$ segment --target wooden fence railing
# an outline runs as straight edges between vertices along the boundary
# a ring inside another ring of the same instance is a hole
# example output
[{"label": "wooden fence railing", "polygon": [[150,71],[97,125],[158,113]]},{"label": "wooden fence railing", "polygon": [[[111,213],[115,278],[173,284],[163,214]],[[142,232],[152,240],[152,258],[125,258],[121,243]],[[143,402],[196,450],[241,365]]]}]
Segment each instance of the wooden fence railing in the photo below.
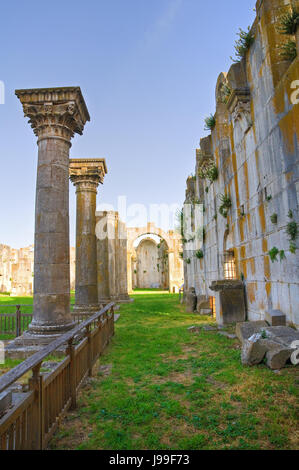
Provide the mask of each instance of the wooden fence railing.
[{"label": "wooden fence railing", "polygon": [[[76,408],[76,398],[78,391],[87,376],[91,376],[93,366],[105,348],[114,333],[114,303],[110,303],[98,312],[30,357],[19,365],[0,377],[0,393],[6,390],[19,379],[31,371],[32,375],[29,381],[29,392],[21,393],[16,403],[0,420],[0,450],[36,450],[45,449],[49,441],[57,427],[61,418],[69,408]],[[53,371],[47,374],[42,374],[40,370],[43,362],[49,355],[55,354],[55,350],[66,346],[66,356]],[[82,338],[79,342],[78,337]]]},{"label": "wooden fence railing", "polygon": [[6,305],[5,308],[14,308],[16,312],[4,313],[0,313],[0,334],[7,334],[11,335],[12,334],[18,337],[27,329],[32,320],[32,313],[25,313],[21,312],[21,307],[32,307],[32,305]]},{"label": "wooden fence railing", "polygon": [[[4,335],[6,334],[10,335],[21,336],[23,332],[27,330],[29,325],[32,321],[33,313],[22,313],[22,307],[33,307],[33,305],[23,304],[25,305],[7,305],[3,307],[8,308],[14,308],[16,312],[4,313],[0,313],[0,335]],[[87,320],[91,315],[87,314],[72,312],[72,317],[75,323],[78,324],[83,321]]]}]

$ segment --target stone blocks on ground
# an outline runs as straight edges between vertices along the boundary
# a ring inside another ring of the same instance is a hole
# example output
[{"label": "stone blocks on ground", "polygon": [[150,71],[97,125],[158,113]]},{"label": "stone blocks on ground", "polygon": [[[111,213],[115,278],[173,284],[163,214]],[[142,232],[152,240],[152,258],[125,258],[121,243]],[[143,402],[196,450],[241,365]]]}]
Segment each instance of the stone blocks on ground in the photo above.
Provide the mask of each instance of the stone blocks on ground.
[{"label": "stone blocks on ground", "polygon": [[236,334],[241,343],[242,343],[253,335],[268,327],[268,325],[266,321],[258,321],[254,322],[241,322],[236,324]]},{"label": "stone blocks on ground", "polygon": [[[269,368],[276,370],[283,368],[288,360],[289,360],[294,350],[292,346],[293,342],[299,341],[299,332],[294,330],[291,328],[282,326],[272,327],[262,327],[264,326],[259,324],[262,322],[250,322],[239,325],[238,332],[238,336],[242,338],[242,351],[241,356],[242,364],[251,366],[261,363],[266,356],[266,363]],[[253,330],[256,332],[250,337],[245,337]],[[255,331],[259,329],[259,332]]]},{"label": "stone blocks on ground", "polygon": [[270,326],[286,326],[286,315],[284,314],[279,310],[272,310],[274,311],[266,312],[265,317],[266,321],[268,322]]}]

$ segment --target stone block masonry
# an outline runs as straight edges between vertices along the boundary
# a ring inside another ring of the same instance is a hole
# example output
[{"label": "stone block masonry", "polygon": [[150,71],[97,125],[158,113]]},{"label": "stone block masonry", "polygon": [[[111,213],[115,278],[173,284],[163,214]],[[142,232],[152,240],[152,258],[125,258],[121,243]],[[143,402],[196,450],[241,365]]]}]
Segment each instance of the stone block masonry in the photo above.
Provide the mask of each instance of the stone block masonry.
[{"label": "stone block masonry", "polygon": [[[184,258],[190,258],[190,263],[185,265],[185,285],[187,289],[194,287],[198,296],[204,296],[208,299],[215,297],[212,282],[238,278],[244,285],[246,317],[250,320],[264,320],[267,312],[280,311],[285,316],[287,324],[299,325],[299,259],[298,255],[299,189],[298,167],[299,153],[299,104],[294,98],[294,84],[299,78],[299,56],[289,60],[283,58],[279,52],[281,45],[288,40],[295,40],[295,36],[286,36],[278,33],[281,17],[293,8],[299,9],[299,1],[271,0],[258,0],[256,7],[257,17],[251,29],[254,40],[243,60],[232,65],[228,73],[221,73],[216,84],[216,102],[215,125],[208,137],[201,139],[200,147],[196,152],[195,177],[187,180],[186,201],[194,205],[199,202],[204,205],[203,222],[205,233],[202,258],[197,260],[192,242],[185,245]],[[207,170],[215,168],[219,171],[210,180]],[[297,228],[297,235],[290,235],[290,223]],[[221,317],[221,312],[216,312],[216,317]]]}]

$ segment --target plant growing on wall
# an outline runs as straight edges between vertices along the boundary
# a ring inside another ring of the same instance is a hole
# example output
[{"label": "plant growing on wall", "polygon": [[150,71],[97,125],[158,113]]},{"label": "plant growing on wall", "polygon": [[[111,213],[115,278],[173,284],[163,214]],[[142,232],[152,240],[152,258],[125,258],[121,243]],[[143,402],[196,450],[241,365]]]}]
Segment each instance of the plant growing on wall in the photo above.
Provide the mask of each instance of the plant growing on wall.
[{"label": "plant growing on wall", "polygon": [[279,253],[279,249],[277,247],[273,247],[268,253],[269,256],[273,264],[276,260],[277,262],[277,256]]},{"label": "plant growing on wall", "polygon": [[180,252],[179,255],[182,260],[184,257],[184,256],[183,252]]},{"label": "plant growing on wall", "polygon": [[292,219],[293,218],[293,214],[292,210],[289,210],[288,214],[288,218]]},{"label": "plant growing on wall", "polygon": [[275,224],[277,224],[278,217],[276,213],[272,214],[270,218],[272,223]]},{"label": "plant growing on wall", "polygon": [[293,10],[289,12],[288,13],[283,15],[280,19],[280,24],[277,29],[279,33],[287,35],[294,35],[296,32],[297,25],[299,22],[299,11],[298,13],[295,9],[291,9]]},{"label": "plant growing on wall", "polygon": [[226,84],[224,83],[221,89],[222,99],[221,98],[222,103],[227,104],[231,95],[232,91],[230,87]]},{"label": "plant growing on wall", "polygon": [[205,129],[206,131],[215,129],[216,123],[216,119],[215,115],[211,114],[209,117],[205,118]]},{"label": "plant growing on wall", "polygon": [[209,187],[207,186],[205,190],[206,193],[210,192],[209,191]]},{"label": "plant growing on wall", "polygon": [[196,253],[196,257],[199,259],[201,259],[205,256],[204,255],[202,250],[198,250]]},{"label": "plant growing on wall", "polygon": [[240,28],[239,29],[238,35],[239,39],[237,40],[236,40],[234,48],[235,48],[235,59],[231,57],[231,60],[233,60],[233,62],[238,62],[245,58],[247,52],[250,48],[254,41],[254,36],[249,26],[247,31],[245,31]]},{"label": "plant growing on wall", "polygon": [[229,209],[231,208],[232,204],[230,197],[224,194],[220,194],[219,198],[221,202],[221,204],[219,208],[219,212],[222,216],[226,218],[228,214]]},{"label": "plant growing on wall", "polygon": [[187,264],[190,264],[191,263],[191,259],[189,258],[188,258],[185,260]]},{"label": "plant growing on wall", "polygon": [[286,60],[293,61],[297,56],[297,49],[296,42],[293,40],[289,40],[289,41],[285,43],[280,46],[278,46],[280,50],[280,53],[279,53],[282,58]]},{"label": "plant growing on wall", "polygon": [[292,254],[295,254],[297,249],[297,247],[295,243],[294,242],[290,242],[289,249]]},{"label": "plant growing on wall", "polygon": [[284,259],[286,259],[285,252],[284,250],[280,250],[279,254],[280,258],[280,262],[281,261]]},{"label": "plant growing on wall", "polygon": [[289,237],[290,241],[294,241],[297,239],[298,235],[298,226],[296,222],[294,220],[287,225],[287,230],[286,230]]},{"label": "plant growing on wall", "polygon": [[219,173],[217,166],[213,165],[212,166],[208,168],[207,173],[207,178],[212,182],[216,181],[218,179]]}]

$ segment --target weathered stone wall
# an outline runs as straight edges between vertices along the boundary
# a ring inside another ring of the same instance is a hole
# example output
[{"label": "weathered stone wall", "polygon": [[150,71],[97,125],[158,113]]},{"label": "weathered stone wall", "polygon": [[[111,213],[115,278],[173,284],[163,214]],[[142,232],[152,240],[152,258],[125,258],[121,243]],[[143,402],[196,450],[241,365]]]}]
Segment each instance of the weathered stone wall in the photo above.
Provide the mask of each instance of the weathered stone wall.
[{"label": "weathered stone wall", "polygon": [[[257,16],[252,28],[254,42],[243,61],[232,65],[228,73],[220,74],[216,88],[216,125],[209,137],[202,139],[196,157],[196,179],[190,195],[191,182],[187,180],[188,188],[188,201],[204,203],[205,244],[203,248],[204,258],[200,260],[193,256],[189,265],[185,266],[185,284],[188,288],[195,287],[197,294],[209,297],[216,295],[210,290],[211,282],[225,277],[224,269],[225,255],[230,249],[235,258],[236,278],[244,280],[246,296],[248,318],[255,320],[262,319],[267,311],[278,309],[287,315],[287,321],[299,327],[299,268],[298,251],[293,254],[286,229],[290,222],[298,222],[299,189],[298,166],[299,105],[294,102],[294,82],[299,79],[299,59],[284,62],[279,52],[279,45],[288,39],[276,31],[281,15],[290,10],[291,3],[299,9],[299,1],[261,0],[256,4]],[[214,182],[202,177],[206,165],[218,167],[219,176]],[[219,212],[221,204],[220,195],[228,196],[232,204],[224,218]],[[268,252],[276,246],[281,253],[273,263]],[[185,246],[185,259],[188,254]],[[227,88],[231,92],[226,96]]]},{"label": "weathered stone wall", "polygon": [[127,250],[126,229],[124,223],[119,220],[118,212],[110,211],[97,211],[96,216],[97,255],[98,300],[101,305],[113,301],[129,301],[127,281]]}]

